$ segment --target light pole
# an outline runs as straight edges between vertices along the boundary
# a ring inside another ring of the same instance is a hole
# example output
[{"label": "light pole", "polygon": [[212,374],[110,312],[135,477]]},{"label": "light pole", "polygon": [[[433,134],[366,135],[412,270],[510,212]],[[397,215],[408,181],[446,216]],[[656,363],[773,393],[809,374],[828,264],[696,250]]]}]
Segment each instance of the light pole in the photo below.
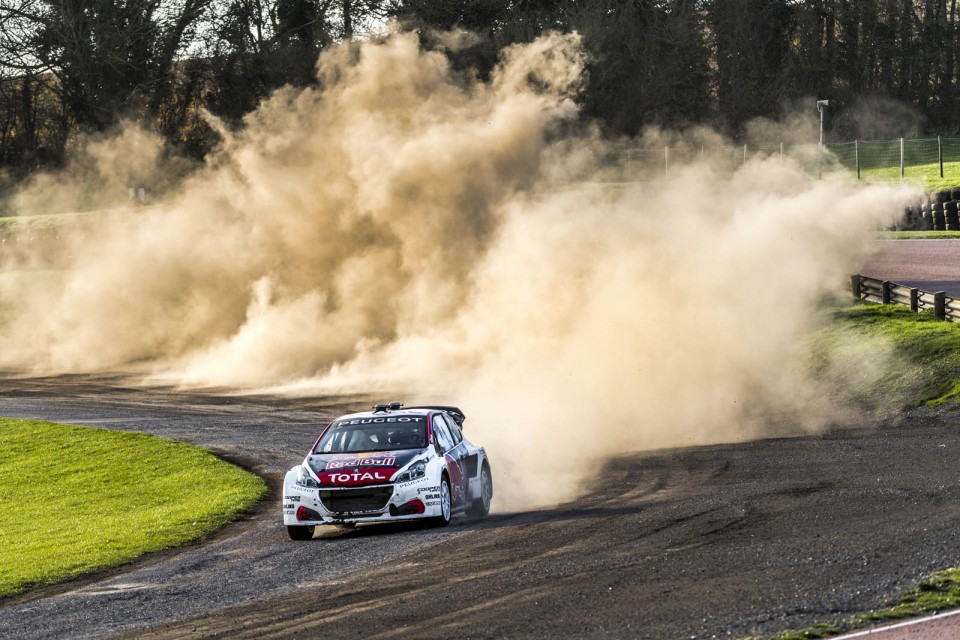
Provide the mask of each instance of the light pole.
[{"label": "light pole", "polygon": [[818,151],[818,179],[822,177],[822,165],[821,160],[823,148],[824,130],[824,114],[826,109],[829,105],[829,100],[818,100],[816,103],[820,116],[820,131]]}]

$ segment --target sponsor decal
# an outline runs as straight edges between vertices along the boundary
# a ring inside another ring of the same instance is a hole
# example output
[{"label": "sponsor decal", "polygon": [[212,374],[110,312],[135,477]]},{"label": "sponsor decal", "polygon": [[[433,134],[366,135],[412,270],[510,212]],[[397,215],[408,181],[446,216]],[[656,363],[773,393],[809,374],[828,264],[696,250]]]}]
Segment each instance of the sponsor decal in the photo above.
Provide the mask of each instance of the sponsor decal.
[{"label": "sponsor decal", "polygon": [[440,493],[435,493],[437,494],[428,494],[424,496],[423,495],[424,499],[429,500],[438,500],[440,497]]},{"label": "sponsor decal", "polygon": [[426,507],[427,506],[439,506],[441,501],[437,500],[429,500],[425,502]]},{"label": "sponsor decal", "polygon": [[445,455],[448,465],[450,476],[452,499],[453,504],[456,505],[463,503],[465,501],[465,497],[463,488],[464,478],[463,470],[459,462],[448,453]]},{"label": "sponsor decal", "polygon": [[295,513],[296,512],[292,509],[284,509],[283,511],[284,515],[294,515]]},{"label": "sponsor decal", "polygon": [[301,498],[300,496],[284,496],[284,500],[287,501],[295,502],[299,502]]},{"label": "sponsor decal", "polygon": [[440,488],[439,486],[434,486],[430,487],[419,488],[417,493],[435,492],[439,492]]},{"label": "sponsor decal", "polygon": [[353,453],[345,453],[335,454],[329,457],[332,460],[366,459],[385,458],[394,458],[395,456],[394,452],[390,451],[373,451],[375,452]]},{"label": "sponsor decal", "polygon": [[293,485],[286,488],[289,490],[305,494],[309,494],[314,492],[317,490],[304,487],[297,485]]},{"label": "sponsor decal", "polygon": [[325,472],[320,474],[321,483],[327,485],[358,485],[384,483],[388,482],[391,476],[397,471],[394,467],[389,469],[377,469],[363,470],[359,469],[349,472],[343,471]]},{"label": "sponsor decal", "polygon": [[346,425],[375,424],[386,423],[412,423],[425,422],[425,416],[403,416],[399,417],[388,417],[362,418],[342,421],[337,423],[334,428]]},{"label": "sponsor decal", "polygon": [[287,504],[284,504],[283,507],[285,509],[294,509],[295,507],[295,505],[291,503]]},{"label": "sponsor decal", "polygon": [[356,456],[343,459],[333,459],[325,465],[327,470],[357,467],[365,467],[369,466],[376,467],[391,467],[396,465],[396,458],[391,456],[389,457],[366,457],[372,454],[360,454]]}]

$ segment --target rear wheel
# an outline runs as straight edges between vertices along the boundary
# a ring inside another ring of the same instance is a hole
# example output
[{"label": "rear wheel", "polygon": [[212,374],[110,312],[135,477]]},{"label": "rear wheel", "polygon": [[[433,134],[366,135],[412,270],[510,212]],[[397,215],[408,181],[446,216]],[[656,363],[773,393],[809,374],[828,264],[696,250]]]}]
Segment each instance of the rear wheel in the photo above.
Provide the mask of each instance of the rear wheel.
[{"label": "rear wheel", "polygon": [[442,475],[440,490],[440,499],[441,515],[433,519],[433,525],[440,527],[448,525],[452,516],[452,501],[449,481],[446,475]]},{"label": "rear wheel", "polygon": [[315,528],[314,526],[288,525],[287,528],[288,534],[291,539],[297,541],[303,541],[312,539]]},{"label": "rear wheel", "polygon": [[481,486],[481,493],[479,497],[474,500],[469,510],[470,517],[484,517],[489,513],[493,492],[491,471],[485,461],[481,470],[480,482]]}]

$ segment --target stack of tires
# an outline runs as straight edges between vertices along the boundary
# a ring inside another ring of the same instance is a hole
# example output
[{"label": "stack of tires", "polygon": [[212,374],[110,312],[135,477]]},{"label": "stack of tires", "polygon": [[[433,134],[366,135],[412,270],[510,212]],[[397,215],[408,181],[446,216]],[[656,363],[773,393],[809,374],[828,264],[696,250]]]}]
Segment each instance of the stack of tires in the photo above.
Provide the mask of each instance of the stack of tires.
[{"label": "stack of tires", "polygon": [[953,198],[950,192],[943,191],[933,194],[931,203],[932,211],[932,229],[941,231],[946,229],[945,208],[945,204]]}]

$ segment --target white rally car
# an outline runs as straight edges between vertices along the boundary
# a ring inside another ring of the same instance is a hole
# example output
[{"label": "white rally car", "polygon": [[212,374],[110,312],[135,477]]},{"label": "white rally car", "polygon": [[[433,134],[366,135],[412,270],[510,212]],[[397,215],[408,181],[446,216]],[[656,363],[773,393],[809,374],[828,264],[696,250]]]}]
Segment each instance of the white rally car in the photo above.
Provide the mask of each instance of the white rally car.
[{"label": "white rally car", "polygon": [[429,517],[439,526],[447,525],[454,513],[465,511],[474,517],[488,514],[493,493],[491,469],[485,450],[470,443],[462,434],[464,415],[457,407],[442,406],[404,407],[399,403],[376,405],[372,411],[342,416],[328,425],[302,463],[286,473],[283,491],[283,519],[292,540],[310,540],[317,525],[396,521]]}]

